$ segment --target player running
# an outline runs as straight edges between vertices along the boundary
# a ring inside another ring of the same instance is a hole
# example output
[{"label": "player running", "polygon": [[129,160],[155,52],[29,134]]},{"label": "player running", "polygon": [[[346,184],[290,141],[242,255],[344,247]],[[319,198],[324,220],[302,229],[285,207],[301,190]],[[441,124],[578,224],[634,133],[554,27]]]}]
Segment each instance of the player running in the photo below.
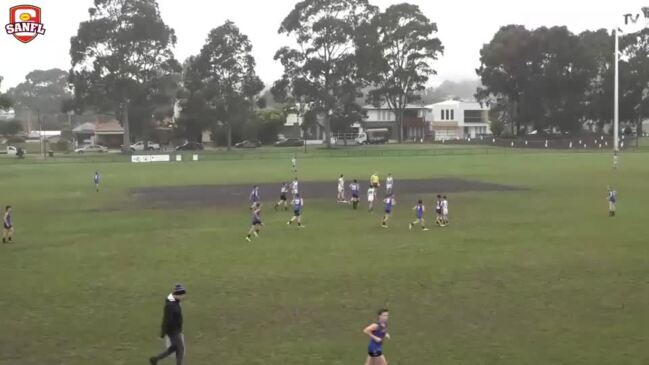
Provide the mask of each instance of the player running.
[{"label": "player running", "polygon": [[297,160],[296,155],[293,155],[292,160],[291,158],[291,163],[292,167],[291,171],[295,173],[298,171],[297,168]]},{"label": "player running", "polygon": [[354,210],[356,210],[358,206],[360,193],[360,186],[357,181],[358,180],[354,179],[352,184],[350,184],[351,195],[351,199],[352,205]]},{"label": "player running", "polygon": [[337,202],[340,203],[347,203],[346,199],[345,198],[345,185],[344,176],[345,175],[341,174],[338,180],[337,193]]},{"label": "player running", "polygon": [[611,217],[615,216],[616,212],[617,193],[614,189],[613,191],[610,186],[608,188],[607,186],[608,192],[608,199],[607,197],[609,208],[609,216]]},{"label": "player running", "polygon": [[256,203],[260,202],[260,199],[259,188],[256,184],[255,187],[254,185],[250,194],[249,199],[251,203],[251,209],[254,209],[256,205]]},{"label": "player running", "polygon": [[387,331],[387,322],[389,318],[389,313],[387,309],[381,309],[378,313],[378,319],[376,323],[372,323],[363,330],[363,333],[370,337],[370,341],[368,347],[368,356],[364,365],[387,365],[387,361],[383,352],[382,346],[384,341],[390,339],[390,335]]},{"label": "player running", "polygon": [[367,194],[368,206],[368,210],[369,212],[373,212],[374,208],[373,206],[376,195],[376,190],[374,187],[370,186],[368,189]]},{"label": "player running", "polygon": [[287,223],[287,225],[291,225],[292,223],[296,221],[299,228],[304,228],[301,223],[301,213],[304,203],[299,193],[297,193],[292,202],[293,205],[294,215]]},{"label": "player running", "polygon": [[384,200],[385,206],[383,219],[381,225],[384,228],[388,228],[388,227],[387,223],[391,215],[392,211],[394,205],[396,205],[396,201],[394,197],[394,194],[389,194]]},{"label": "player running", "polygon": [[3,218],[3,234],[2,243],[11,243],[12,241],[14,230],[12,215],[12,208],[10,205],[6,205],[5,212]]},{"label": "player running", "polygon": [[413,209],[416,213],[416,215],[417,219],[413,222],[409,224],[409,230],[412,230],[413,226],[417,224],[420,224],[423,231],[428,231],[428,228],[426,228],[425,223],[424,217],[425,207],[422,200],[419,200],[417,204]]},{"label": "player running", "polygon": [[388,175],[386,178],[386,194],[392,194],[393,192],[394,183],[393,178],[391,173],[388,173]]},{"label": "player running", "polygon": [[95,174],[93,178],[94,184],[95,184],[96,192],[99,192],[100,179],[100,175],[99,172],[95,172]]},{"label": "player running", "polygon": [[259,237],[260,230],[263,225],[261,218],[261,202],[257,202],[253,205],[252,212],[251,222],[252,221],[251,227],[245,239],[249,242],[251,242],[251,237],[253,233],[255,237]]},{"label": "player running", "polygon": [[277,210],[279,206],[283,205],[284,206],[284,210],[288,210],[287,194],[289,190],[289,184],[285,182],[283,182],[280,188],[280,200],[275,204],[274,209]]}]

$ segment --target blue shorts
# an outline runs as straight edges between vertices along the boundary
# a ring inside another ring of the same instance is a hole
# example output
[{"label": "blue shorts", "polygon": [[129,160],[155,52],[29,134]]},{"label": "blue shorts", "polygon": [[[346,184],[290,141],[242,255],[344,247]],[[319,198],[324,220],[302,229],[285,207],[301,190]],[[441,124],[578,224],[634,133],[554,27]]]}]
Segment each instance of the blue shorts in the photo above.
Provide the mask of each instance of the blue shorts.
[{"label": "blue shorts", "polygon": [[417,218],[419,220],[423,219],[423,215],[419,215],[418,213]]},{"label": "blue shorts", "polygon": [[294,210],[294,216],[299,217],[301,213],[301,211],[299,210]]},{"label": "blue shorts", "polygon": [[359,198],[359,194],[357,193],[352,193],[352,198],[356,198],[357,199]]},{"label": "blue shorts", "polygon": [[382,350],[383,349],[368,349],[368,355],[373,358],[380,357],[383,355]]},{"label": "blue shorts", "polygon": [[389,209],[385,209],[385,213],[387,214],[391,214],[391,210]]},{"label": "blue shorts", "polygon": [[262,221],[260,220],[259,220],[256,219],[252,221],[252,225],[254,226],[255,225],[262,225]]}]

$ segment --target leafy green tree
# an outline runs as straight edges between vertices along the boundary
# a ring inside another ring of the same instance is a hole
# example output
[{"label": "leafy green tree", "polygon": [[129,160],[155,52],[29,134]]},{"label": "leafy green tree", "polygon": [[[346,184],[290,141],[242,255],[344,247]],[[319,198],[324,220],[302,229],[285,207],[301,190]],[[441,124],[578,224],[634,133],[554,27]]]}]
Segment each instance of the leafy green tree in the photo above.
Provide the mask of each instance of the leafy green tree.
[{"label": "leafy green tree", "polygon": [[518,25],[508,25],[500,28],[489,43],[484,45],[480,52],[480,66],[476,71],[481,80],[483,86],[477,89],[476,98],[481,101],[492,102],[496,100],[503,100],[507,103],[513,105],[515,115],[511,116],[512,134],[516,135],[520,129],[521,123],[520,117],[525,93],[530,82],[532,72],[528,64],[527,56],[530,52],[531,34],[525,27]]},{"label": "leafy green tree", "polygon": [[613,56],[614,40],[611,34],[605,29],[600,29],[596,31],[585,31],[579,34],[579,49],[577,50],[580,56],[579,60],[580,66],[588,71],[589,85],[584,96],[583,111],[583,119],[595,121],[600,129],[607,123],[612,121],[613,117],[613,97],[614,63]]},{"label": "leafy green tree", "polygon": [[192,56],[185,61],[183,68],[183,88],[180,90],[178,103],[180,108],[180,114],[176,121],[176,132],[178,136],[183,137],[190,141],[202,142],[202,132],[210,128],[213,116],[209,107],[204,93],[205,85],[202,78],[196,56]]},{"label": "leafy green tree", "polygon": [[25,111],[40,114],[45,129],[56,128],[61,128],[65,120],[65,116],[60,107],[64,102],[72,97],[72,93],[69,87],[68,80],[69,74],[65,71],[57,68],[46,70],[35,70],[26,75],[25,81],[8,90],[8,94],[14,101],[14,108],[19,112]]},{"label": "leafy green tree", "polygon": [[231,149],[232,141],[233,127],[240,129],[253,115],[258,96],[265,86],[256,73],[255,68],[256,64],[252,52],[252,45],[248,37],[242,33],[234,23],[228,20],[222,25],[210,31],[205,44],[198,55],[193,61],[196,74],[192,81],[201,92],[213,116],[226,127],[227,147]]},{"label": "leafy green tree", "polygon": [[17,120],[11,120],[6,122],[0,123],[0,134],[1,134],[6,137],[12,137],[18,134],[23,131],[23,126],[21,121]]},{"label": "leafy green tree", "polygon": [[369,27],[363,27],[364,32],[358,37],[362,51],[360,65],[364,65],[365,73],[371,85],[376,87],[369,92],[369,100],[377,106],[385,104],[396,114],[399,131],[399,141],[403,141],[403,118],[405,109],[408,104],[419,99],[430,76],[436,74],[431,65],[444,50],[441,41],[433,35],[437,32],[437,25],[424,15],[417,5],[403,3],[388,7],[384,12],[376,14]]},{"label": "leafy green tree", "polygon": [[646,28],[636,33],[624,36],[621,42],[621,48],[624,54],[628,57],[628,61],[621,64],[621,85],[623,85],[621,93],[620,119],[636,123],[638,135],[642,134],[642,122],[645,116],[649,115],[649,28]]},{"label": "leafy green tree", "polygon": [[91,108],[99,112],[106,112],[118,115],[125,127],[124,145],[129,145],[129,133],[131,129],[136,135],[145,137],[151,126],[156,109],[163,105],[170,109],[174,93],[173,76],[181,71],[180,66],[173,56],[172,49],[176,42],[174,30],[167,26],[161,18],[157,2],[153,0],[95,0],[93,7],[89,9],[90,19],[81,23],[76,36],[72,37],[70,53],[72,62],[70,73],[70,82],[74,88],[76,108],[81,110]]},{"label": "leafy green tree", "polygon": [[492,134],[496,137],[498,137],[502,135],[505,129],[505,124],[502,120],[498,119],[492,119],[490,123],[490,127]]},{"label": "leafy green tree", "polygon": [[273,89],[273,95],[276,101],[286,101],[289,97],[295,100],[302,100],[310,105],[312,113],[319,113],[325,117],[326,146],[331,147],[331,115],[337,110],[342,110],[349,101],[350,89],[355,97],[360,95],[358,91],[362,83],[358,73],[357,58],[356,36],[360,27],[368,23],[377,11],[376,7],[370,5],[367,0],[301,0],[283,21],[278,33],[293,36],[296,47],[287,46],[278,50],[274,58],[283,64],[284,72],[281,79],[275,82]]},{"label": "leafy green tree", "polygon": [[[10,97],[6,94],[0,93],[0,109],[1,109],[5,110],[10,108],[13,104],[13,102]],[[4,77],[0,76],[0,86]]]}]

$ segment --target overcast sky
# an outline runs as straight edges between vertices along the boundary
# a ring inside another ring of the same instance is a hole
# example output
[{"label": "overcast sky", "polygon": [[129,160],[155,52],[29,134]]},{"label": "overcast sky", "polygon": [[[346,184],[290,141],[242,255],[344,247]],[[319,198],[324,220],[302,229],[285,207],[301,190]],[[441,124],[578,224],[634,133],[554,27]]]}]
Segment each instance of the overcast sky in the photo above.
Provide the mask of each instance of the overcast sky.
[{"label": "overcast sky", "polygon": [[[575,33],[586,29],[611,28],[623,21],[622,14],[639,11],[642,6],[649,6],[649,0],[548,0],[531,3],[523,0],[410,0],[411,3],[418,4],[424,13],[438,24],[439,31],[437,35],[445,46],[445,53],[434,67],[439,73],[431,82],[432,86],[444,80],[459,80],[477,77],[474,70],[479,64],[479,51],[483,44],[489,41],[500,26],[508,24],[522,24],[528,27],[566,25]],[[286,38],[277,34],[278,26],[297,1],[288,0],[158,0],[163,20],[175,30],[179,40],[174,52],[180,61],[199,51],[209,30],[221,24],[227,19],[234,21],[251,39],[260,77],[269,85],[281,74],[281,66],[273,61],[274,52],[286,42]],[[8,20],[8,7],[26,3],[42,7],[42,21],[46,29],[46,34],[27,44],[22,44],[2,30],[0,34],[0,75],[5,78],[0,87],[4,90],[22,81],[27,73],[35,69],[61,68],[66,70],[70,68],[69,51],[69,38],[76,34],[79,22],[89,19],[87,11],[94,0],[11,0],[2,2],[0,9],[2,29]],[[403,1],[391,0],[370,0],[383,9],[388,6]]]}]

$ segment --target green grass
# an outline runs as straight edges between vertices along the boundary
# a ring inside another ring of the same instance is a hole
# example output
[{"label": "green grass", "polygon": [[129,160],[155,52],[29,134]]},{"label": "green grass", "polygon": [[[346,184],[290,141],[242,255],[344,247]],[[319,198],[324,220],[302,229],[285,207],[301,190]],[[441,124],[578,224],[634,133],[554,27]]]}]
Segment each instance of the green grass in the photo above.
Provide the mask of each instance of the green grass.
[{"label": "green grass", "polygon": [[[280,181],[290,177],[288,160],[281,158],[226,160],[140,165],[94,159],[65,163],[4,160],[0,165],[0,204],[14,204],[18,244],[0,247],[0,276],[3,280],[0,298],[0,365],[39,364],[141,364],[162,346],[157,338],[163,299],[174,282],[183,282],[190,292],[184,305],[189,364],[265,365],[363,364],[367,339],[360,333],[379,307],[391,308],[391,339],[384,348],[391,364],[646,364],[649,359],[647,332],[649,321],[647,210],[649,199],[649,153],[622,154],[620,171],[612,171],[610,153],[547,153],[351,157],[313,156],[300,162],[302,180],[332,180],[332,193],[338,173],[365,180],[373,170],[394,173],[396,180],[410,178],[457,177],[526,187],[523,191],[451,194],[452,226],[424,232],[406,230],[415,196],[401,196],[389,230],[379,229],[379,215],[353,211],[332,202],[306,199],[304,216],[307,229],[298,231],[283,224],[289,215],[266,209],[263,235],[251,245],[242,240],[250,222],[245,202],[235,211],[217,207],[150,210],[128,197],[129,188],[148,186],[242,183]],[[608,219],[605,197],[609,183],[619,191],[619,217]],[[90,179],[96,169],[103,173],[103,192],[93,192]],[[276,191],[263,196],[275,198]]]}]

